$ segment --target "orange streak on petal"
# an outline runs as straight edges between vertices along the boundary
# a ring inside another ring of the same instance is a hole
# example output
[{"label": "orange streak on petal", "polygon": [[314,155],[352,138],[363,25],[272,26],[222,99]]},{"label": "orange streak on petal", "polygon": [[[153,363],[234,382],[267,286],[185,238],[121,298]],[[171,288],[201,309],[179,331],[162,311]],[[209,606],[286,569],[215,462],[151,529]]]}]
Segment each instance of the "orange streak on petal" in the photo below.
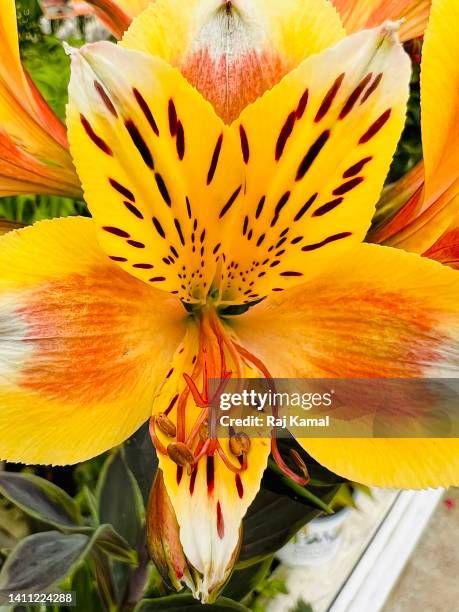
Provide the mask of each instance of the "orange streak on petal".
[{"label": "orange streak on petal", "polygon": [[78,188],[73,181],[74,176],[66,169],[49,166],[39,161],[17,146],[10,136],[0,130],[0,196],[12,195],[16,193],[78,195]]},{"label": "orange streak on petal", "polygon": [[251,51],[233,60],[224,55],[214,59],[206,48],[189,55],[181,66],[181,70],[184,75],[214,107],[217,113],[226,123],[230,123],[239,116],[243,108],[258,98],[266,91],[274,86],[292,67],[287,61],[278,54],[270,51],[259,52]]},{"label": "orange streak on petal", "polygon": [[[34,345],[33,361],[23,369],[21,386],[58,400],[89,404],[115,397],[121,385],[125,390],[134,385],[145,369],[145,351],[139,349],[147,343],[154,344],[148,313],[151,306],[151,291],[148,286],[133,280],[118,268],[110,268],[110,275],[105,268],[94,271],[90,276],[75,274],[63,279],[51,280],[29,296],[26,305],[17,311],[29,328],[26,340]],[[139,308],[139,304],[145,304],[144,309]]]},{"label": "orange streak on petal", "polygon": [[436,260],[455,269],[459,269],[459,227],[454,228],[449,230],[442,235],[424,254],[425,257]]},{"label": "orange streak on petal", "polygon": [[388,19],[394,20],[403,19],[400,31],[400,40],[405,41],[422,35],[427,24],[431,0],[333,0],[333,3],[339,11],[346,29],[349,33],[379,25]]}]

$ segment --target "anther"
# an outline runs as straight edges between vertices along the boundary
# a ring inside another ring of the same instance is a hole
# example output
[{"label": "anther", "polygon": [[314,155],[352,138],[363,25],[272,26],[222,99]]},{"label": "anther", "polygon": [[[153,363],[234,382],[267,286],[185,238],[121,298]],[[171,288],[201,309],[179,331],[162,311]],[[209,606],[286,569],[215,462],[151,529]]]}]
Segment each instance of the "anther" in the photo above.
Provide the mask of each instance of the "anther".
[{"label": "anther", "polygon": [[199,429],[199,439],[203,442],[207,441],[209,434],[207,421],[206,421],[201,424],[201,425]]},{"label": "anther", "polygon": [[167,436],[172,438],[176,436],[176,425],[167,417],[165,413],[159,413],[155,418],[156,424],[161,432]]},{"label": "anther", "polygon": [[187,466],[192,463],[194,459],[194,455],[190,449],[186,444],[179,442],[175,442],[168,445],[167,450],[168,456],[178,465],[183,467]]},{"label": "anther", "polygon": [[247,434],[243,432],[239,432],[231,436],[229,442],[229,446],[232,454],[238,457],[248,453],[250,449],[251,444],[250,439]]}]

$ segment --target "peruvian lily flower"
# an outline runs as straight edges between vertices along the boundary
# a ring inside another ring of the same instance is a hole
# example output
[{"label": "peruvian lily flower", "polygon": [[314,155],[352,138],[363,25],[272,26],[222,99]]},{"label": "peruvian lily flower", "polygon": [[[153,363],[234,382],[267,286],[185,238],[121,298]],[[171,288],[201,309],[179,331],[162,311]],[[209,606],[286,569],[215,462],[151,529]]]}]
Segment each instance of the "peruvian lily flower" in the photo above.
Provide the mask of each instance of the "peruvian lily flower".
[{"label": "peruvian lily flower", "polygon": [[65,127],[46,103],[20,62],[16,21],[15,5],[13,0],[4,0],[0,15],[0,196],[24,193],[81,196],[80,184],[73,167],[69,153]]},{"label": "peruvian lily flower", "polygon": [[44,17],[50,20],[60,20],[78,17],[84,17],[93,15],[96,11],[82,0],[41,0],[41,6]]},{"label": "peruvian lily flower", "polygon": [[367,27],[374,27],[387,19],[396,20],[402,20],[399,36],[402,41],[413,39],[422,35],[427,23],[432,0],[333,0],[334,4],[338,9],[347,32],[354,32]]},{"label": "peruvian lily flower", "polygon": [[[339,12],[346,31],[350,33],[366,28],[376,26],[388,19],[395,20],[403,20],[399,35],[402,41],[413,39],[423,34],[428,18],[431,0],[364,0],[332,0]],[[87,0],[87,4],[93,7],[95,13],[105,24],[115,37],[121,39],[134,17],[138,16],[153,0]]]},{"label": "peruvian lily flower", "polygon": [[73,4],[78,5],[81,11],[81,5],[86,5],[87,9],[93,12],[110,31],[116,38],[121,39],[124,33],[128,28],[131,23],[133,18],[140,14],[149,4],[152,0],[88,0],[85,2],[78,2],[74,0]]},{"label": "peruvian lily flower", "polygon": [[[166,0],[153,4],[134,21],[121,46],[102,42],[73,51],[68,117],[71,150],[93,218],[69,218],[42,222],[0,238],[3,275],[0,282],[1,458],[31,463],[66,464],[85,460],[121,443],[147,419],[161,466],[152,492],[149,519],[150,549],[157,565],[177,589],[185,582],[204,602],[214,599],[233,568],[240,540],[241,520],[257,492],[270,450],[281,469],[299,483],[307,483],[304,466],[292,473],[280,456],[275,440],[208,437],[208,378],[249,377],[422,377],[458,374],[459,273],[422,257],[391,248],[363,243],[403,125],[411,66],[391,24],[345,37],[336,11],[323,0],[268,0],[194,0],[184,12],[178,0]],[[299,439],[299,443],[322,464],[350,479],[373,485],[403,487],[445,486],[459,483],[459,445],[457,440],[411,439]],[[235,316],[224,313],[234,304],[245,313]]]},{"label": "peruvian lily flower", "polygon": [[[459,227],[457,218],[459,207],[459,123],[457,112],[459,101],[459,41],[454,26],[459,19],[459,7],[455,0],[438,0],[433,3],[431,15],[424,42],[421,67],[421,123],[424,160],[416,166],[396,183],[388,187],[381,203],[380,217],[382,221],[369,233],[369,240],[440,258],[442,262],[454,261],[454,250],[458,254],[455,237],[455,229]],[[396,214],[389,215],[391,210],[397,210]],[[448,244],[450,253],[445,252]]]}]

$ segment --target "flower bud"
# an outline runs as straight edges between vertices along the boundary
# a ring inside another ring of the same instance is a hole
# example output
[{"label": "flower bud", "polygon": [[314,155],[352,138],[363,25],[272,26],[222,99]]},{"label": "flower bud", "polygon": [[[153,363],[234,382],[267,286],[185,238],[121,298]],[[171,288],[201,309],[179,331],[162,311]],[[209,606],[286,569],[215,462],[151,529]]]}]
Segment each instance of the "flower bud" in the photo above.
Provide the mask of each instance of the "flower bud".
[{"label": "flower bud", "polygon": [[158,469],[151,491],[146,515],[147,543],[150,556],[162,577],[167,584],[178,591],[183,588],[182,581],[194,591],[196,587],[197,572],[188,562],[184,554],[179,535],[179,528],[175,513],[166,490],[163,478],[162,471]]}]

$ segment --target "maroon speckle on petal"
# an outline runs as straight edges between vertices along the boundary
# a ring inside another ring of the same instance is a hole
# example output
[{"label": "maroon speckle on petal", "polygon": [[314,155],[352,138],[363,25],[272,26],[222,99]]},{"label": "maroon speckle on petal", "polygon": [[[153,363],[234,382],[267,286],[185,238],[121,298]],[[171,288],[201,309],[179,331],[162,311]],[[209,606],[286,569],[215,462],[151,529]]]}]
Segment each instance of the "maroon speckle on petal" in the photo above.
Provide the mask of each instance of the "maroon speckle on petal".
[{"label": "maroon speckle on petal", "polygon": [[224,535],[224,522],[223,513],[222,513],[220,501],[219,502],[218,500],[216,509],[217,515],[217,532],[220,539],[223,539]]}]

